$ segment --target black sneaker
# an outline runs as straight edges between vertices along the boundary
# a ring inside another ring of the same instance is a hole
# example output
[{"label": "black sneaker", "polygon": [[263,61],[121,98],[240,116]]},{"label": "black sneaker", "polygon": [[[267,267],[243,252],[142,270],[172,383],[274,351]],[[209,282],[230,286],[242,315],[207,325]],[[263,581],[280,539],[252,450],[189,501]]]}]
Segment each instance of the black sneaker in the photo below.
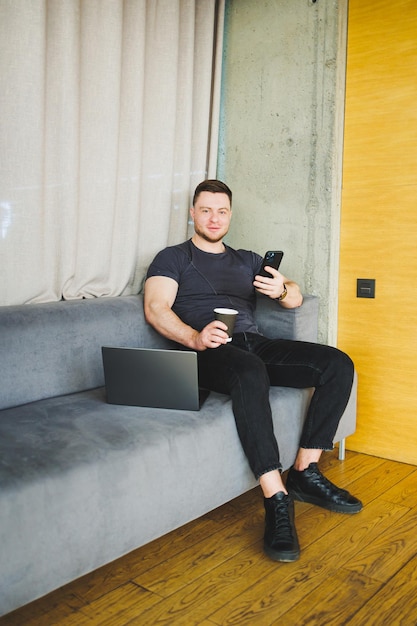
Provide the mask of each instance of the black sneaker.
[{"label": "black sneaker", "polygon": [[283,492],[279,492],[270,498],[264,498],[265,514],[264,552],[274,561],[291,562],[297,560],[300,554],[300,550],[296,531],[294,523],[294,504],[292,498]]},{"label": "black sneaker", "polygon": [[286,485],[287,489],[294,499],[300,501],[320,506],[331,511],[352,514],[361,511],[363,507],[361,501],[354,497],[346,490],[339,488],[327,479],[320,471],[317,463],[310,463],[309,467],[302,471],[297,471],[293,467],[289,470]]}]

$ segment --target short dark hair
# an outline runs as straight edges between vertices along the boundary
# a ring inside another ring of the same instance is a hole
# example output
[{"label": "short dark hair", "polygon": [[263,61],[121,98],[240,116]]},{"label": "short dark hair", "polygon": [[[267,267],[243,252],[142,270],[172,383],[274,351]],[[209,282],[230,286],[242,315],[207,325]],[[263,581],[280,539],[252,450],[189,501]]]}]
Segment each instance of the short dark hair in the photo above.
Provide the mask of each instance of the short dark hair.
[{"label": "short dark hair", "polygon": [[194,207],[198,197],[201,193],[206,191],[212,193],[224,193],[228,196],[231,206],[232,204],[232,192],[230,188],[226,184],[219,180],[213,179],[209,179],[203,181],[196,187],[193,198],[193,205]]}]

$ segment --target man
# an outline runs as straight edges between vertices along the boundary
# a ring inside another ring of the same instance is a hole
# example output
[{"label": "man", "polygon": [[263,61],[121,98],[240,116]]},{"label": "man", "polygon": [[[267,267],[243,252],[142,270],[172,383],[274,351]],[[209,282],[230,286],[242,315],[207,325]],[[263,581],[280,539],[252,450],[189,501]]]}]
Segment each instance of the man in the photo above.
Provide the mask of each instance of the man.
[{"label": "man", "polygon": [[[349,398],[353,379],[353,364],[348,356],[335,348],[311,343],[269,339],[259,334],[254,317],[256,291],[277,301],[277,306],[292,308],[301,306],[303,298],[298,285],[273,268],[268,268],[270,277],[259,276],[263,257],[253,252],[232,249],[223,242],[231,221],[232,192],[222,181],[207,180],[197,185],[190,213],[194,223],[194,234],[190,241],[161,250],[149,267],[145,284],[145,315],[148,322],[161,334],[184,348],[197,351],[200,385],[205,388],[230,395],[238,434],[251,468],[259,482],[264,495],[265,515],[264,550],[271,559],[285,562],[297,560],[300,552],[294,521],[293,498],[343,513],[356,513],[362,509],[362,503],[346,491],[338,488],[322,475],[317,465],[322,451],[332,449],[334,435]],[[274,434],[269,397],[270,385],[315,389],[309,408],[296,459],[289,471],[286,486],[282,481],[277,441]],[[213,319],[215,307],[235,308],[238,312],[232,342],[227,342],[226,324]]]}]

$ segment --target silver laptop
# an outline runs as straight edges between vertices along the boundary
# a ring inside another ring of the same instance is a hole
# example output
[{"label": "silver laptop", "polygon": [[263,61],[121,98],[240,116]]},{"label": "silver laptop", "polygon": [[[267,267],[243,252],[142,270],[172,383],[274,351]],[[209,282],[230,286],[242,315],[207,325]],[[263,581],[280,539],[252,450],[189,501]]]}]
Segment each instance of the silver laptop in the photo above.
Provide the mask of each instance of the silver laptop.
[{"label": "silver laptop", "polygon": [[112,347],[103,346],[102,353],[107,402],[113,404],[187,410],[199,410],[209,392],[199,390],[198,381],[197,354],[193,351],[138,348]]}]

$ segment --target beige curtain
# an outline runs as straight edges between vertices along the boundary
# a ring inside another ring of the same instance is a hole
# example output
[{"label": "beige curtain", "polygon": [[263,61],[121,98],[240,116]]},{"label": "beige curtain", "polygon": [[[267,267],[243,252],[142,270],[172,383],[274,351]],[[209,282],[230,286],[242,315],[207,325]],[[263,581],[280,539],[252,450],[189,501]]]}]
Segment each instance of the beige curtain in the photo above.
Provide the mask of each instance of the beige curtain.
[{"label": "beige curtain", "polygon": [[214,176],[216,167],[223,14],[223,1],[205,0],[0,0],[0,305],[138,293],[148,263],[160,248],[186,239],[190,196],[196,184],[207,176]]}]

